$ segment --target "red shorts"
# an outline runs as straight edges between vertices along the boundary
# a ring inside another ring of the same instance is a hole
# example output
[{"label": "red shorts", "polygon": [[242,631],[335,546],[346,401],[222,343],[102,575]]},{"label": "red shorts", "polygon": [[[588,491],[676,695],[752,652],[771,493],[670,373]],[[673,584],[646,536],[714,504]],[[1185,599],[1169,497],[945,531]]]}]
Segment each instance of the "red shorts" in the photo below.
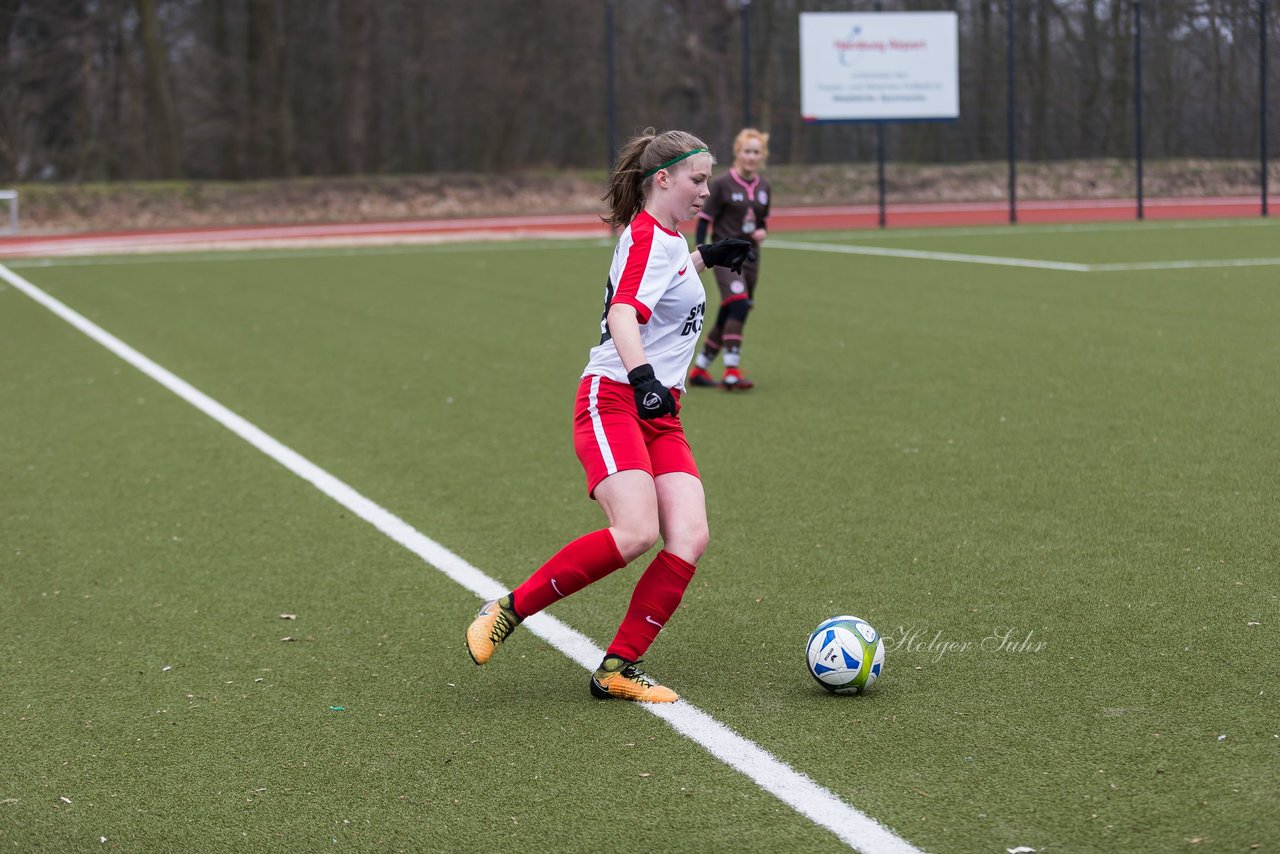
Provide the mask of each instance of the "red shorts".
[{"label": "red shorts", "polygon": [[[685,472],[699,477],[693,457],[678,417],[669,415],[649,420],[639,419],[632,387],[597,375],[582,378],[575,401],[574,434],[576,453],[585,470],[589,497],[606,477],[619,471],[642,470],[654,476],[675,472]],[[678,406],[679,392],[673,390]]]}]

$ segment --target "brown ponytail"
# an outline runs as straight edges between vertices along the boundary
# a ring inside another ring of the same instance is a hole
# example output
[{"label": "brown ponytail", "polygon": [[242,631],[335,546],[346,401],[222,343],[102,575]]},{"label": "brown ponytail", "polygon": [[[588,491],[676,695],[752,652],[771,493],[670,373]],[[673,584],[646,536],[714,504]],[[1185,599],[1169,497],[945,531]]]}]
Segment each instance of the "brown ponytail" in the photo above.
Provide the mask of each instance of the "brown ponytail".
[{"label": "brown ponytail", "polygon": [[658,134],[651,126],[626,143],[619,152],[618,160],[611,175],[608,190],[602,199],[608,202],[611,213],[603,221],[619,229],[627,226],[643,208],[655,169],[665,163],[695,150],[708,148],[701,140],[689,133],[673,130]]}]

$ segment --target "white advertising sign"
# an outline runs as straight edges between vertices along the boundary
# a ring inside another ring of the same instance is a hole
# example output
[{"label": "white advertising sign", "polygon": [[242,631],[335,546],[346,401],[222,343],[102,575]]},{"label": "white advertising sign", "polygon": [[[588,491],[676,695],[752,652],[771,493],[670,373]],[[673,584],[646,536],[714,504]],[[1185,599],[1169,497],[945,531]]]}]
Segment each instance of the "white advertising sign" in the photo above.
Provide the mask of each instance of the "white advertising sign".
[{"label": "white advertising sign", "polygon": [[832,121],[954,119],[959,117],[958,26],[955,12],[923,12],[915,13],[800,13],[801,77],[801,111],[805,122]]}]

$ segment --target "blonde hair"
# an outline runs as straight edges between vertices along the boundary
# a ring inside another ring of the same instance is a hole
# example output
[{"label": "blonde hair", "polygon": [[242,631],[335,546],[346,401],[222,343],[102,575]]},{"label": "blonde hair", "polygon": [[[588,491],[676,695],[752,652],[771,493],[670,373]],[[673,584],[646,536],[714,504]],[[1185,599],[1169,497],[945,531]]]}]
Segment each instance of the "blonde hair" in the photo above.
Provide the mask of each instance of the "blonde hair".
[{"label": "blonde hair", "polygon": [[769,152],[768,146],[769,134],[754,128],[745,128],[737,134],[733,144],[733,152],[736,158],[743,148],[750,139],[757,139],[761,142],[762,156],[762,161],[767,159]]},{"label": "blonde hair", "polygon": [[659,134],[651,126],[626,143],[619,152],[618,160],[610,177],[608,190],[602,199],[608,202],[611,214],[602,218],[606,223],[619,228],[627,226],[643,208],[652,182],[653,174],[670,161],[698,151],[707,151],[706,143],[685,131],[671,130]]}]

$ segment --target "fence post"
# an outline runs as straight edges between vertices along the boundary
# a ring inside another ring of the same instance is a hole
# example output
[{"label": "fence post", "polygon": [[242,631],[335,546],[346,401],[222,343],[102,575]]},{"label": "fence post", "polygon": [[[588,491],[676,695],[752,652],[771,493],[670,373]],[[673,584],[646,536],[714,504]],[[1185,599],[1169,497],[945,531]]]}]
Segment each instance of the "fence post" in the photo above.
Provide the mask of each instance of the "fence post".
[{"label": "fence post", "polygon": [[1261,189],[1261,217],[1269,217],[1268,203],[1269,166],[1268,147],[1268,105],[1267,90],[1268,68],[1268,0],[1260,0],[1259,13],[1260,43],[1260,141]]},{"label": "fence post", "polygon": [[[882,230],[887,227],[886,191],[885,164],[885,120],[876,120],[877,162],[878,188],[878,225]],[[874,11],[878,13],[882,11],[882,0],[875,0]]]},{"label": "fence post", "polygon": [[1136,169],[1137,219],[1144,220],[1144,152],[1142,100],[1143,102],[1142,76],[1141,0],[1134,0],[1132,5],[1134,28],[1134,54],[1135,82],[1134,86]]},{"label": "fence post", "polygon": [[885,159],[885,120],[878,120],[875,122],[876,128],[877,155],[878,197],[878,225],[883,230],[887,225],[886,194]]},{"label": "fence post", "polygon": [[1013,0],[1006,0],[1007,60],[1007,129],[1009,208],[1009,222],[1017,224],[1016,142],[1016,90],[1015,73],[1016,63],[1014,51],[1015,47],[1015,30]]}]

